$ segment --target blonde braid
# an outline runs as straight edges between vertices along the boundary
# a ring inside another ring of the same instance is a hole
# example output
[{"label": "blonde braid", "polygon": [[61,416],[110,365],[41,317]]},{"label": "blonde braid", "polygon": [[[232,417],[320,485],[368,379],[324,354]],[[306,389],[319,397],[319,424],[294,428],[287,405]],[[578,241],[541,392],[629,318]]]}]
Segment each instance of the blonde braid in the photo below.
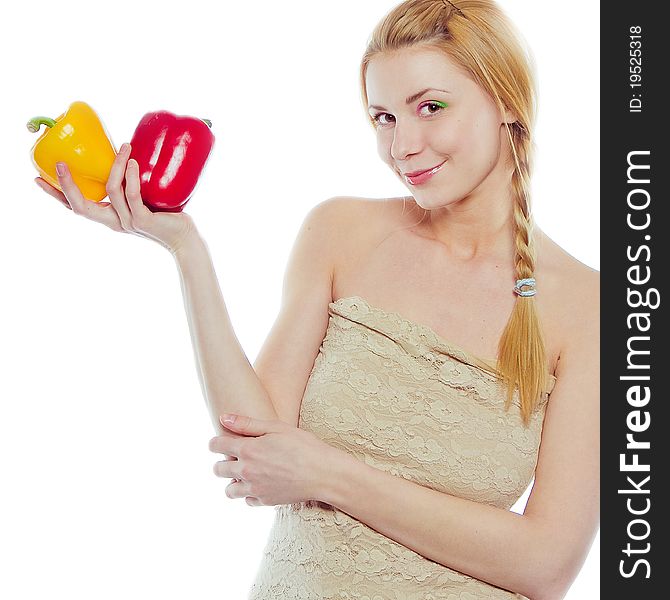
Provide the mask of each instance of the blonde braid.
[{"label": "blonde braid", "polygon": [[[511,404],[515,387],[518,384],[521,410],[523,421],[527,424],[533,411],[536,407],[546,386],[546,356],[544,340],[538,315],[534,296],[523,297],[518,295],[513,311],[499,342],[498,353],[498,367],[507,385],[507,408]],[[512,175],[512,188],[514,199],[515,247],[515,267],[517,279],[533,277],[536,264],[535,242],[533,234],[533,220],[531,215],[529,197],[530,166],[531,151],[529,138],[520,128],[516,128],[514,137],[507,126],[515,162],[515,168]]]}]

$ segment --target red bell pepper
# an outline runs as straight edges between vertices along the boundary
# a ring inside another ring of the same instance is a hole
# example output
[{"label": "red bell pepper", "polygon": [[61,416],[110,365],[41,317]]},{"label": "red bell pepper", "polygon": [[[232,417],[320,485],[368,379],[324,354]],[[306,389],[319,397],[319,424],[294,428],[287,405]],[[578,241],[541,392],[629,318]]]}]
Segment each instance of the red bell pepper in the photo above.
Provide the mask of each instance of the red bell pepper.
[{"label": "red bell pepper", "polygon": [[193,117],[176,115],[166,111],[158,111],[145,114],[138,125],[131,140],[131,157],[139,163],[140,189],[143,202],[153,212],[181,212],[194,191],[214,145],[215,138],[211,130],[211,122]]}]

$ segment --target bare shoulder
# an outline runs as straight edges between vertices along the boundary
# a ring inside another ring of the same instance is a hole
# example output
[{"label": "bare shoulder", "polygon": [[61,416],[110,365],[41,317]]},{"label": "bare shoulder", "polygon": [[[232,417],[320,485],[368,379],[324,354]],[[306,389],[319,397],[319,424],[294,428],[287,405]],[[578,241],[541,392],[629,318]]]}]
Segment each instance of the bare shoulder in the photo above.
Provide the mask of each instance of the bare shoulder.
[{"label": "bare shoulder", "polygon": [[582,262],[570,254],[557,243],[543,232],[539,232],[537,247],[538,251],[538,268],[552,285],[561,285],[569,296],[578,297],[599,292],[600,272]]},{"label": "bare shoulder", "polygon": [[331,232],[330,238],[335,251],[333,255],[333,272],[343,274],[366,256],[368,252],[378,245],[394,230],[405,226],[405,221],[410,222],[413,215],[416,216],[415,203],[403,202],[403,198],[374,198],[343,196],[336,196],[328,199],[316,207],[322,214],[325,223]]},{"label": "bare shoulder", "polygon": [[541,304],[548,316],[547,320],[562,333],[562,347],[568,346],[572,343],[582,343],[585,337],[592,338],[599,335],[600,291],[600,272],[577,259],[544,233],[539,231],[538,240],[538,262],[536,272],[538,291],[538,299],[543,296]]},{"label": "bare shoulder", "polygon": [[360,231],[359,223],[365,218],[365,199],[346,196],[335,196],[322,201],[313,207],[305,218],[304,227],[310,230],[320,243],[320,251],[329,264],[331,276],[334,276],[338,262],[342,256],[347,255],[354,241],[358,239]]},{"label": "bare shoulder", "polygon": [[374,215],[375,209],[380,201],[371,199],[347,196],[335,196],[321,202],[310,211],[312,218],[318,221],[321,225],[330,227],[332,232],[336,234],[340,232],[346,233],[348,238],[353,234],[359,234],[360,228],[356,226],[361,220]]},{"label": "bare shoulder", "polygon": [[[400,219],[403,213],[409,213],[417,205],[408,202],[404,203],[402,198],[371,198],[347,196],[336,196],[323,201],[313,209],[321,212],[325,218],[332,219],[342,224],[347,223],[352,228],[348,233],[364,234],[373,231],[383,231],[387,227],[396,223],[400,224]],[[357,223],[362,227],[356,227]]]}]

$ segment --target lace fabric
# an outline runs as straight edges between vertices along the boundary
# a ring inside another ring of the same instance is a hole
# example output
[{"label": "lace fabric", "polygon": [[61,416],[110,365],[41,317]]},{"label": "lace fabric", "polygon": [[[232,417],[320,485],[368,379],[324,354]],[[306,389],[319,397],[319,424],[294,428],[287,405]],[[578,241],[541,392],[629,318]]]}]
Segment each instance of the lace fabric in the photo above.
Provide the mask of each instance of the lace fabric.
[{"label": "lace fabric", "polygon": [[[548,373],[546,391],[527,428],[522,423],[517,392],[509,409],[505,410],[505,389],[492,361],[479,358],[439,337],[432,329],[371,305],[358,295],[330,302],[328,328],[308,381],[301,406],[299,426],[374,467],[438,491],[508,510],[519,499],[532,479],[536,465],[546,405],[556,379]],[[431,561],[324,502],[309,501],[275,507],[275,519],[248,600],[331,600],[446,600],[523,599],[518,595]]]}]

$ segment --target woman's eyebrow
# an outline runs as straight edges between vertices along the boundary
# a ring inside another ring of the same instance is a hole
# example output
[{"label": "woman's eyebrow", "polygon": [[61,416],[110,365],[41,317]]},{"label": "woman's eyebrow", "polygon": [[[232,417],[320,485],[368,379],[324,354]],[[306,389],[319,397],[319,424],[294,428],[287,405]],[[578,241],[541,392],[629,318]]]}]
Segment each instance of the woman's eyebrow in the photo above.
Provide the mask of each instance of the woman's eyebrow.
[{"label": "woman's eyebrow", "polygon": [[[406,98],[406,104],[411,104],[416,100],[429,91],[438,91],[443,92],[449,94],[450,92],[446,90],[435,88],[427,88],[420,91]],[[379,106],[375,105],[370,105],[367,109],[373,109],[384,110],[384,107]]]}]

